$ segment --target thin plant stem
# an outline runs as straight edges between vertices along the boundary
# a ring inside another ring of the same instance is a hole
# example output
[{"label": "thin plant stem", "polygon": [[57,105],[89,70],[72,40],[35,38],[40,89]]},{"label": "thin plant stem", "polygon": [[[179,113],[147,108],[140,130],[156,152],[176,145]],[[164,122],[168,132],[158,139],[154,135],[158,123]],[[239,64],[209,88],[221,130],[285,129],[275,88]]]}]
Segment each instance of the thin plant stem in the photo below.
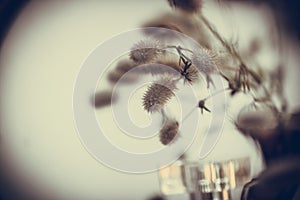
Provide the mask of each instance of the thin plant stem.
[{"label": "thin plant stem", "polygon": [[195,107],[189,111],[187,115],[182,119],[181,124],[183,124],[183,122],[189,118],[191,114],[195,111],[198,106]]},{"label": "thin plant stem", "polygon": [[240,63],[239,68],[248,72],[253,78],[256,82],[260,83],[261,81],[259,76],[253,71],[248,68],[244,62],[241,57],[237,52],[235,49],[236,48],[231,48],[230,46],[221,36],[215,29],[211,24],[205,17],[204,15],[200,14],[199,16],[202,21],[203,21],[206,26],[210,31],[219,41],[233,57],[235,57]]},{"label": "thin plant stem", "polygon": [[167,119],[167,115],[165,110],[163,107],[161,110],[162,120],[162,124],[164,124],[164,123]]},{"label": "thin plant stem", "polygon": [[228,88],[224,88],[226,89],[221,89],[217,91],[203,99],[205,101],[211,98],[216,95],[220,94],[220,93],[225,91],[230,89]]}]

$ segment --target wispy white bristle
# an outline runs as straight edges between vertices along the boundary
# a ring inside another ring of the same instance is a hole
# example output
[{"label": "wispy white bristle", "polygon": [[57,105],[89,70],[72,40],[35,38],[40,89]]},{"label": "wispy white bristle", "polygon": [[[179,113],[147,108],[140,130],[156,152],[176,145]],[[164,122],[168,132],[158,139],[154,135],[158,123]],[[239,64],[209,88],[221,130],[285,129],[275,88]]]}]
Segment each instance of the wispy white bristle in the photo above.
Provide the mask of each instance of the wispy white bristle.
[{"label": "wispy white bristle", "polygon": [[212,51],[202,47],[198,47],[193,50],[192,59],[191,58],[193,65],[195,65],[199,70],[199,71],[207,75],[214,73],[216,73],[218,70],[218,61],[217,54]]}]

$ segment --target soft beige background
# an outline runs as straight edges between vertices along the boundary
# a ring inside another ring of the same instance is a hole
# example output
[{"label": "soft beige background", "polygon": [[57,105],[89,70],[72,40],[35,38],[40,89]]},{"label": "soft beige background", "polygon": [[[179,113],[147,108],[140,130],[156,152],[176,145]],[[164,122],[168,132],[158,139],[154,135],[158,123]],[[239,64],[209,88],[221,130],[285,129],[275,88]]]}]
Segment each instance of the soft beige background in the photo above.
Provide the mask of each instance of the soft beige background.
[{"label": "soft beige background", "polygon": [[[87,152],[81,143],[75,129],[72,108],[72,98],[73,86],[82,63],[89,53],[99,44],[115,35],[127,30],[138,27],[140,23],[164,11],[171,10],[163,0],[147,1],[137,1],[81,1],[33,1],[25,8],[11,30],[4,44],[1,54],[1,149],[3,165],[10,167],[8,174],[26,190],[34,191],[42,196],[50,196],[57,199],[84,199],[88,200],[99,199],[144,199],[151,194],[159,192],[158,178],[156,173],[137,175],[123,173],[112,170],[102,165]],[[222,32],[226,36],[236,34],[243,45],[253,34],[259,35],[265,33],[261,27],[260,15],[247,12],[242,7],[233,12],[227,10],[217,11],[210,5],[206,5],[206,13]],[[250,155],[254,160],[253,173],[258,172],[261,167],[260,159],[253,148],[253,145],[240,136],[229,123],[224,126],[224,132],[214,151],[209,156],[206,160],[223,159],[245,155]],[[267,66],[274,61],[274,56],[266,47],[260,56],[260,61]],[[248,98],[239,97],[229,105],[229,115],[234,117],[237,103],[240,107]],[[102,109],[98,114],[109,115],[109,109]],[[241,13],[244,13],[241,21]],[[200,148],[197,144],[195,149]]]}]

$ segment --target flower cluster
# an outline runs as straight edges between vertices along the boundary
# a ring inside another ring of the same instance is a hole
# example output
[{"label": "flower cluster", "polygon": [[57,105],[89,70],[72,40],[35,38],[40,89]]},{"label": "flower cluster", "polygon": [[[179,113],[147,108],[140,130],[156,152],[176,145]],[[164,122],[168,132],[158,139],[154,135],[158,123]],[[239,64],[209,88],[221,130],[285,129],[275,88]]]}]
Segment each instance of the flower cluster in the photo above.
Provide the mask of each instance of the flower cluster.
[{"label": "flower cluster", "polygon": [[[127,59],[118,62],[114,70],[110,72],[107,77],[108,81],[113,85],[121,80],[123,84],[129,84],[135,81],[143,75],[152,75],[156,78],[148,87],[141,99],[144,110],[149,113],[159,112],[163,115],[166,104],[175,96],[179,84],[193,86],[197,84],[201,84],[201,74],[206,80],[206,87],[215,86],[213,80],[213,75],[219,76],[229,85],[222,92],[228,92],[233,97],[240,93],[245,93],[252,96],[254,103],[266,105],[272,109],[271,115],[276,116],[287,109],[287,102],[284,97],[282,90],[282,80],[270,78],[275,83],[268,86],[264,83],[267,78],[265,74],[261,73],[262,69],[259,67],[249,67],[246,60],[235,46],[222,37],[210,21],[202,14],[203,4],[202,0],[167,0],[171,7],[175,8],[172,13],[168,13],[148,22],[144,24],[144,27],[157,27],[157,29],[146,29],[144,33],[146,34],[147,38],[136,42],[132,47]],[[165,145],[170,144],[177,135],[178,131],[179,123],[184,123],[174,120],[166,119],[160,132],[160,142]],[[236,120],[235,126],[241,131],[250,135],[254,135],[253,123],[247,123],[248,118],[254,121],[261,118],[261,115],[252,115]],[[112,102],[110,92],[96,94],[95,104],[98,108],[107,105]],[[198,44],[191,47],[179,46],[180,40],[177,34],[179,32],[192,38]],[[204,111],[211,112],[206,103],[212,96],[217,95],[219,91],[207,97],[199,100],[195,108]],[[281,110],[273,101],[274,91],[281,91],[276,93],[282,105]],[[249,47],[252,51],[247,55],[253,55],[253,48]],[[133,74],[126,74],[133,69]],[[281,119],[275,117],[276,121]],[[283,74],[281,70],[279,74]]]}]

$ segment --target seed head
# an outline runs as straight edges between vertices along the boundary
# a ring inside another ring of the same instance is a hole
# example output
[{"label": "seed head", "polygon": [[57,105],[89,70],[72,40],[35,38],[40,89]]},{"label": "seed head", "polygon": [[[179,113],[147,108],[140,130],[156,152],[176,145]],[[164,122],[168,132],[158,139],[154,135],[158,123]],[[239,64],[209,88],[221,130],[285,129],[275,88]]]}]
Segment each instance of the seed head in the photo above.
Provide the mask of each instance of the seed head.
[{"label": "seed head", "polygon": [[217,54],[216,54],[210,50],[207,49],[202,47],[198,47],[193,51],[192,58],[192,62],[199,70],[201,72],[207,75],[217,72],[218,62]]},{"label": "seed head", "polygon": [[174,81],[171,77],[167,76],[163,76],[160,80],[150,85],[147,90],[144,96],[143,97],[143,106],[145,110],[149,112],[153,112],[160,111],[165,104],[174,96],[174,90],[177,89],[176,85],[176,81]]},{"label": "seed head", "polygon": [[171,119],[167,119],[164,124],[160,131],[160,140],[162,144],[167,145],[171,143],[178,134],[179,123],[175,120]]},{"label": "seed head", "polygon": [[160,55],[164,52],[163,47],[158,41],[150,40],[142,40],[140,41],[134,45],[130,53],[130,57],[134,62],[138,64],[142,64],[149,63],[153,61]]}]

